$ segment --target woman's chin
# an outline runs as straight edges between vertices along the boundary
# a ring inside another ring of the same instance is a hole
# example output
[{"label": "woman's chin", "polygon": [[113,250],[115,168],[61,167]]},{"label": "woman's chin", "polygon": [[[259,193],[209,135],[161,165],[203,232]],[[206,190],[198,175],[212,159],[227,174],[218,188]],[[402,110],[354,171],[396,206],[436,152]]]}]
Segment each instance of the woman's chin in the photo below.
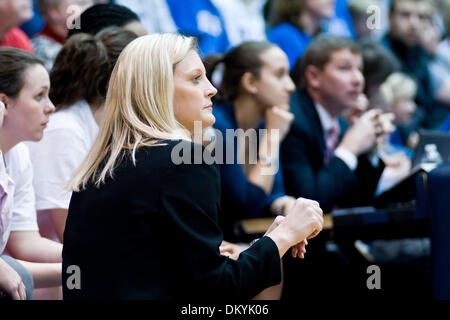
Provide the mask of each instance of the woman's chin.
[{"label": "woman's chin", "polygon": [[216,120],[213,114],[211,112],[206,118],[205,116],[202,122],[202,125],[203,129],[210,127],[214,124]]},{"label": "woman's chin", "polygon": [[31,139],[27,139],[28,141],[39,142],[43,137],[43,132],[38,132],[40,133],[37,133],[31,137],[29,138]]}]

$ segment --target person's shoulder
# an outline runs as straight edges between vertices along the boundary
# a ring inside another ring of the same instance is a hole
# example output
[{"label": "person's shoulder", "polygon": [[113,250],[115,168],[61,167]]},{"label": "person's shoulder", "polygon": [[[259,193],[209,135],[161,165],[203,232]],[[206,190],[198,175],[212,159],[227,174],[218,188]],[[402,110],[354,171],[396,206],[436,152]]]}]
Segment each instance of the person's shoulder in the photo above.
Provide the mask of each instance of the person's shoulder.
[{"label": "person's shoulder", "polygon": [[138,149],[135,156],[137,165],[138,164],[147,171],[149,168],[153,168],[148,172],[190,172],[194,174],[201,172],[203,173],[217,176],[219,173],[217,165],[208,162],[208,152],[203,145],[187,140],[180,139],[178,140],[161,140],[150,146],[144,146]]},{"label": "person's shoulder", "polygon": [[269,40],[286,40],[291,41],[294,39],[290,39],[286,38],[286,35],[297,36],[302,35],[303,33],[300,29],[290,23],[286,22],[283,22],[271,28],[268,32],[268,36]]},{"label": "person's shoulder", "polygon": [[19,143],[12,148],[4,155],[5,159],[6,159],[11,162],[10,160],[15,160],[15,162],[26,162],[29,157],[29,151],[27,147],[24,143]]},{"label": "person's shoulder", "polygon": [[2,41],[0,41],[0,46],[9,46],[24,50],[29,52],[34,53],[34,50],[31,41],[27,35],[26,35],[20,28],[16,27],[12,29],[4,36]]},{"label": "person's shoulder", "polygon": [[27,146],[23,143],[19,143],[7,152],[4,156],[7,169],[8,173],[11,177],[15,176],[26,169],[31,167],[31,163],[29,151]]},{"label": "person's shoulder", "polygon": [[[178,156],[182,157],[191,152],[194,148],[196,144],[191,141],[182,139],[166,140],[158,140],[154,139],[149,143],[137,148],[135,154],[136,161],[147,162],[156,162],[157,165],[169,167],[172,162],[178,163],[175,158]],[[204,147],[197,144],[197,149]]]}]

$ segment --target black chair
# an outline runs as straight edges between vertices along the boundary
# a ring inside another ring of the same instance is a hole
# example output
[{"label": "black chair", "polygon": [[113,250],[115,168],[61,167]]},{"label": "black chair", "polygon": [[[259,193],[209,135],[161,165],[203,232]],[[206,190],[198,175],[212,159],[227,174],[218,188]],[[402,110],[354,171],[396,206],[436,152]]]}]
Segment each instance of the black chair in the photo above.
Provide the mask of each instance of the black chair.
[{"label": "black chair", "polygon": [[430,172],[428,176],[427,187],[425,192],[426,204],[426,210],[430,220],[431,248],[432,270],[432,287],[434,299],[441,299],[450,300],[450,163],[447,163]]}]

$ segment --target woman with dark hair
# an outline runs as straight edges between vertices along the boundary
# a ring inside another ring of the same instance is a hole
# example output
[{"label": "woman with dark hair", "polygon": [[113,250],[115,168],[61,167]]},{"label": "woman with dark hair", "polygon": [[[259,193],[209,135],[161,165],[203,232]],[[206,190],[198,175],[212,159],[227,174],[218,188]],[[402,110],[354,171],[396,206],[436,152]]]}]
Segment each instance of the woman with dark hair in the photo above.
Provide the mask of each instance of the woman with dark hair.
[{"label": "woman with dark hair", "polygon": [[65,224],[71,193],[63,188],[63,184],[68,181],[73,172],[87,154],[95,140],[104,115],[104,104],[109,78],[118,57],[123,48],[137,36],[119,27],[108,27],[94,36],[84,33],[75,35],[68,40],[58,55],[50,75],[53,85],[49,95],[56,106],[56,111],[51,117],[51,122],[45,132],[45,136],[39,143],[29,143],[34,170],[34,184],[36,188],[36,207],[38,211],[38,218],[45,236],[58,241],[62,241]]},{"label": "woman with dark hair", "polygon": [[[278,46],[267,42],[248,42],[240,45],[224,55],[209,57],[206,62],[210,78],[216,68],[221,68],[223,73],[214,107],[215,125],[224,141],[223,147],[225,163],[220,165],[222,190],[222,228],[226,239],[234,239],[234,226],[237,221],[246,218],[280,214],[285,215],[294,202],[294,198],[285,195],[282,176],[279,167],[279,147],[290,127],[293,117],[289,110],[290,95],[296,88],[288,73],[288,61],[286,56]],[[243,134],[249,138],[249,143],[239,137],[239,130],[243,130]],[[232,128],[236,134],[232,137],[226,132]],[[228,162],[229,152],[233,152],[233,162]]]},{"label": "woman with dark hair", "polygon": [[138,36],[146,35],[147,32],[136,13],[124,6],[119,5],[117,4],[109,3],[107,4],[98,4],[89,8],[82,13],[79,18],[79,28],[74,28],[69,30],[69,37],[70,37],[78,33],[86,33],[94,35],[106,27],[115,26],[121,27],[126,30],[133,32]]},{"label": "woman with dark hair", "polygon": [[[53,298],[61,297],[61,244],[49,240],[41,237],[36,219],[33,182],[33,172],[28,150],[22,141],[38,141],[42,138],[44,129],[49,121],[49,115],[54,111],[54,107],[48,96],[50,85],[49,76],[41,61],[34,55],[22,50],[10,48],[0,48],[0,100],[4,109],[4,115],[3,124],[0,128],[0,156],[0,168],[4,165],[3,174],[0,173],[3,190],[0,194],[0,255],[6,249],[8,254],[20,262],[14,268],[22,266],[32,272],[33,280],[26,283],[26,296],[30,298],[34,288],[56,288],[46,292],[54,294]],[[12,292],[10,284],[5,286],[5,279],[0,279],[0,291],[5,291],[11,298],[25,298],[25,287],[19,284],[18,288]],[[12,259],[6,258],[9,264]]]}]

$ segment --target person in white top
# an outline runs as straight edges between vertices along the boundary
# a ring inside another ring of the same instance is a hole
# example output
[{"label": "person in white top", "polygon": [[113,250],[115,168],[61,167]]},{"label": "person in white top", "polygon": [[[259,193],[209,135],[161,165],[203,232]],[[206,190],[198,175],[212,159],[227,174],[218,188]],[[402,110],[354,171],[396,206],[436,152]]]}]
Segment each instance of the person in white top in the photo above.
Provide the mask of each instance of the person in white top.
[{"label": "person in white top", "polygon": [[62,242],[71,194],[64,186],[85,157],[96,139],[103,116],[106,93],[111,72],[120,53],[125,46],[137,37],[133,32],[117,27],[110,27],[100,31],[97,35],[77,34],[69,38],[56,58],[54,66],[51,72],[51,81],[53,85],[50,91],[50,96],[56,107],[56,112],[50,116],[50,122],[41,141],[29,143],[30,152],[34,171],[34,186],[36,194],[36,206],[41,234],[51,239]]},{"label": "person in white top", "polygon": [[[7,181],[7,185],[3,187],[7,194],[8,198],[2,205],[2,228],[1,232],[2,246],[6,245],[6,253],[19,261],[20,265],[32,273],[35,288],[54,288],[59,289],[59,297],[61,294],[61,272],[62,248],[60,244],[41,237],[37,226],[32,179],[33,173],[27,149],[21,142],[28,140],[36,141],[42,138],[44,128],[48,122],[49,114],[54,111],[54,107],[48,97],[48,92],[50,85],[49,76],[41,61],[32,54],[21,50],[10,48],[0,48],[0,100],[5,107],[3,124],[0,130],[0,151],[4,154],[5,170],[1,173],[3,182]],[[23,289],[20,284],[6,289],[12,299],[23,299]]]},{"label": "person in white top", "polygon": [[[14,184],[7,174],[2,153],[0,150],[0,300],[10,298],[17,300],[23,300],[27,298],[31,298],[33,286],[33,283],[31,273],[24,268],[16,261],[10,257],[2,254],[6,246],[10,231],[10,222],[12,213],[11,208],[14,190]],[[4,106],[3,102],[0,101],[0,128],[3,122]]]}]

